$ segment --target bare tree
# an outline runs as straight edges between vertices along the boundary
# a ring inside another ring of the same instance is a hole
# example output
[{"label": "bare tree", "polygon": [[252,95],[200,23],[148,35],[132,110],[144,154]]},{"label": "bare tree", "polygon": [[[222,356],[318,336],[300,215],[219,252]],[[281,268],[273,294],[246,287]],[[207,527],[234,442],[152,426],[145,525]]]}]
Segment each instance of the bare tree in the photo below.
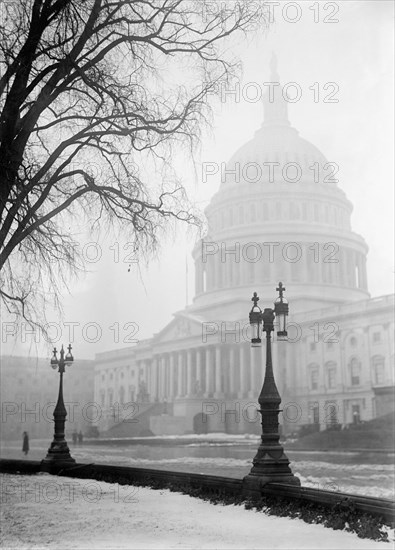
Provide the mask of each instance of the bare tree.
[{"label": "bare tree", "polygon": [[236,60],[227,58],[221,50],[224,39],[240,31],[244,33],[264,23],[262,15],[247,3],[237,2],[228,10],[223,3],[203,0],[25,0],[2,4],[0,27],[0,211],[1,215],[0,242],[1,297],[8,311],[40,325],[48,298],[56,302],[61,285],[85,264],[75,248],[75,230],[80,225],[109,227],[121,223],[138,250],[152,251],[157,243],[158,230],[166,227],[171,219],[199,224],[199,219],[187,199],[185,191],[171,164],[174,147],[183,154],[193,151],[200,134],[199,129],[210,115],[207,96],[218,84],[234,75]]}]

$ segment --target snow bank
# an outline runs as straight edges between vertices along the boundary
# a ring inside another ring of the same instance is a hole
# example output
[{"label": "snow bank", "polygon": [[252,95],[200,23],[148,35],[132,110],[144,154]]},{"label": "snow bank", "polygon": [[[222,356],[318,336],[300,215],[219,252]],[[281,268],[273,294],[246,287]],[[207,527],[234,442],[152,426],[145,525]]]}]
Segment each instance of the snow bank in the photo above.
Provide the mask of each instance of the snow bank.
[{"label": "snow bank", "polygon": [[2,548],[32,549],[49,548],[66,550],[73,549],[234,549],[332,549],[357,550],[391,549],[389,544],[360,539],[355,534],[327,529],[320,525],[311,525],[295,519],[273,517],[237,506],[217,506],[188,496],[163,490],[156,491],[146,488],[137,488],[95,481],[53,476],[43,474],[36,476],[2,475],[2,521],[3,529]]}]

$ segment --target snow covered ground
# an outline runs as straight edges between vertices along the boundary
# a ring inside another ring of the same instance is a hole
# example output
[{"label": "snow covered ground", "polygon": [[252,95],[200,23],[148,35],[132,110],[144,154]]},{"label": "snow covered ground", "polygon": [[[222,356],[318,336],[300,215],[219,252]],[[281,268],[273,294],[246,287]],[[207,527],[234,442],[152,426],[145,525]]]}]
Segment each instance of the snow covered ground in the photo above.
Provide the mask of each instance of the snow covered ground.
[{"label": "snow covered ground", "polygon": [[2,475],[2,532],[1,548],[6,549],[123,549],[287,549],[356,549],[360,550],[391,549],[393,544],[362,539],[353,534],[304,523],[300,520],[270,516],[238,506],[217,506],[188,496],[163,490],[157,491],[88,480],[84,480],[40,474],[35,476]]}]

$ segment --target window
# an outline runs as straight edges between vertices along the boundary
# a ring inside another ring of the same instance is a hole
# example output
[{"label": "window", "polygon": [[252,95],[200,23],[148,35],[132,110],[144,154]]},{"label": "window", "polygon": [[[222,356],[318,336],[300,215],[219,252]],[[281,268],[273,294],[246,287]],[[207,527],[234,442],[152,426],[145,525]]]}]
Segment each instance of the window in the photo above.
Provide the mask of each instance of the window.
[{"label": "window", "polygon": [[123,386],[122,385],[119,392],[120,398],[120,403],[123,404],[124,404],[125,398],[125,391]]},{"label": "window", "polygon": [[318,388],[318,370],[319,369],[315,368],[311,370],[310,375],[310,381],[311,389],[313,390],[317,390]]},{"label": "window", "polygon": [[103,373],[101,378],[103,383],[105,380],[105,374],[104,375]]},{"label": "window", "polygon": [[104,407],[105,405],[105,395],[103,391],[101,394],[101,407]]},{"label": "window", "polygon": [[124,377],[124,373],[122,371],[121,373],[121,379],[125,378]]},{"label": "window", "polygon": [[327,387],[330,389],[334,389],[336,386],[336,364],[332,361],[327,363],[326,362],[325,368],[326,366],[327,383]]},{"label": "window", "polygon": [[334,343],[332,342],[327,342],[327,348],[328,350],[332,350],[334,346]]},{"label": "window", "polygon": [[354,337],[351,337],[350,341],[350,345],[353,347],[356,347],[357,343],[357,341],[356,337],[352,336]]},{"label": "window", "polygon": [[314,343],[310,343],[310,351],[312,351],[312,352],[316,350],[316,343],[312,342]]},{"label": "window", "polygon": [[381,333],[379,332],[374,332],[373,335],[373,342],[376,343],[380,342],[381,340]]},{"label": "window", "polygon": [[385,362],[385,358],[382,356],[377,355],[372,358],[373,383],[376,385],[380,385],[384,383],[384,374]]},{"label": "window", "polygon": [[354,386],[358,386],[360,383],[360,370],[361,370],[360,366],[360,362],[355,358],[353,358],[350,363],[350,371],[351,385]]},{"label": "window", "polygon": [[112,407],[113,405],[113,393],[111,389],[108,394],[109,398],[109,407]]},{"label": "window", "polygon": [[113,373],[111,373],[110,376],[110,380],[113,380]]}]

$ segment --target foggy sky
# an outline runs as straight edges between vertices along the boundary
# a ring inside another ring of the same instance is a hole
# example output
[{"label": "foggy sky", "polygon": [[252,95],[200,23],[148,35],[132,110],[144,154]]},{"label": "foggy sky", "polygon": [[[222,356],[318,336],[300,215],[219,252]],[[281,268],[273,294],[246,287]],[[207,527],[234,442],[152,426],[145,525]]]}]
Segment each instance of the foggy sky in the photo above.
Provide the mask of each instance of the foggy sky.
[{"label": "foggy sky", "polygon": [[[307,8],[313,2],[299,2],[304,7],[301,20],[292,24],[284,20],[279,9],[277,19],[268,32],[258,32],[244,41],[230,42],[229,46],[244,64],[241,88],[251,81],[261,84],[270,80],[270,60],[272,51],[276,52],[281,83],[297,82],[303,90],[302,100],[288,107],[290,124],[297,129],[302,137],[318,147],[328,160],[339,165],[339,185],[353,205],[352,229],[364,237],[369,247],[368,262],[368,282],[371,296],[393,293],[393,180],[392,165],[393,139],[392,128],[393,114],[392,99],[393,93],[392,50],[393,3],[385,1],[339,1],[338,24],[313,23],[314,13]],[[124,263],[114,261],[113,240],[99,242],[102,260],[88,264],[89,274],[73,287],[72,294],[64,296],[64,320],[79,323],[75,330],[74,354],[76,358],[93,358],[95,353],[129,345],[123,341],[132,331],[133,324],[126,331],[122,328],[125,323],[138,324],[137,339],[147,338],[160,331],[171,319],[174,312],[184,308],[186,301],[186,258],[188,262],[188,291],[190,304],[194,293],[192,250],[197,235],[179,224],[176,237],[171,236],[163,243],[159,257],[148,266]],[[221,179],[212,177],[207,183],[202,183],[200,168],[202,162],[226,162],[238,148],[253,137],[263,120],[263,103],[242,100],[237,104],[231,99],[224,103],[213,100],[215,115],[213,131],[205,133],[197,160],[197,178],[193,178],[193,170],[179,158],[175,160],[180,167],[191,198],[203,209],[218,188]],[[309,87],[315,83],[337,82],[339,103],[315,103]],[[15,343],[2,344],[2,353],[45,355],[51,346],[21,344],[20,336]],[[80,328],[88,322],[96,322],[102,327],[102,336],[97,343],[84,342]],[[119,342],[114,339],[115,323],[119,323]],[[125,257],[120,240],[120,261]],[[66,331],[61,340],[67,345]],[[246,312],[249,305],[249,294],[246,298]],[[61,321],[54,316],[49,315],[50,320]]]}]

